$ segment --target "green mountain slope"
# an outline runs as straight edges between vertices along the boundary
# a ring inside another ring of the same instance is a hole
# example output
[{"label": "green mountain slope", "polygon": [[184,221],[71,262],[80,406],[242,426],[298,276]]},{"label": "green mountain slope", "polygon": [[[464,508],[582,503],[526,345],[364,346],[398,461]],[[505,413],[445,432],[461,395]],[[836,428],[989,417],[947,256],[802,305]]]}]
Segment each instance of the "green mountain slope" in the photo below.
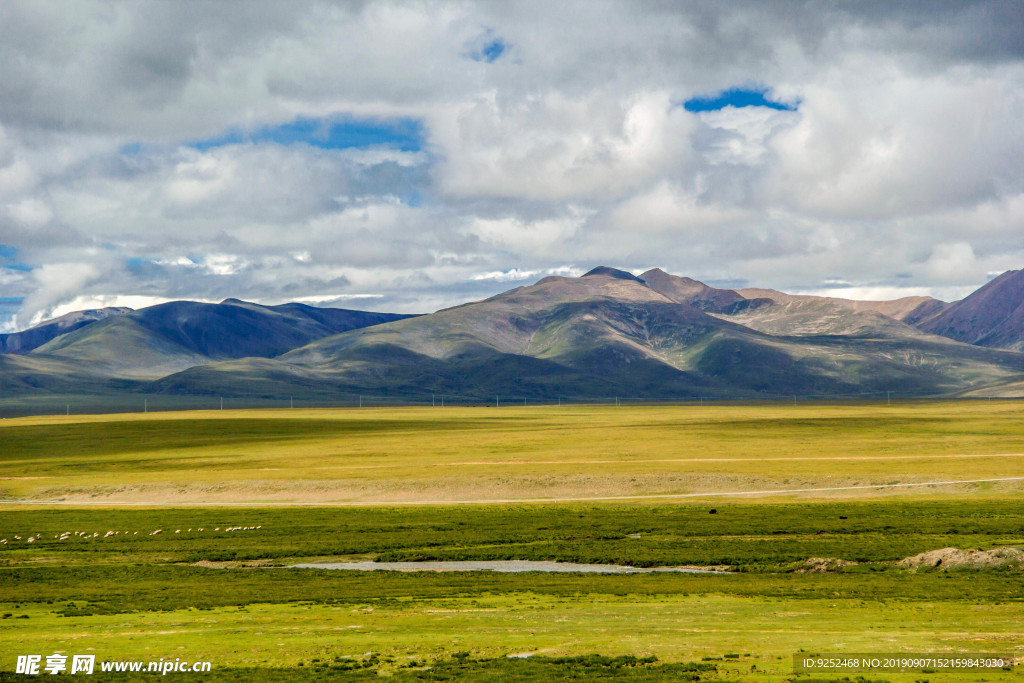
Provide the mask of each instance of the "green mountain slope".
[{"label": "green mountain slope", "polygon": [[125,315],[131,313],[133,309],[121,307],[106,308],[73,312],[39,324],[24,331],[5,334],[0,334],[0,354],[16,353],[21,354],[27,353],[57,337],[98,321],[113,316]]},{"label": "green mountain slope", "polygon": [[88,363],[94,373],[112,377],[156,379],[191,367],[223,359],[275,356],[320,338],[348,330],[404,318],[409,316],[337,309],[320,309],[299,304],[266,306],[230,299],[218,304],[179,301],[150,307],[96,322],[57,337],[33,350],[33,354]]},{"label": "green mountain slope", "polygon": [[41,356],[88,365],[91,374],[121,378],[155,379],[200,364],[211,362],[208,357],[194,352],[175,342],[154,334],[139,322],[131,317],[121,316],[100,321],[78,330],[56,338],[33,351],[32,356]]},{"label": "green mountain slope", "polygon": [[715,314],[722,318],[768,334],[786,336],[842,335],[861,338],[867,337],[886,338],[928,338],[933,337],[897,319],[870,309],[859,309],[849,305],[844,301],[821,297],[790,297],[777,302],[739,310],[733,314]]},{"label": "green mountain slope", "polygon": [[109,375],[98,371],[88,363],[52,357],[12,354],[2,354],[0,358],[0,399],[29,395],[104,393],[112,391],[129,391],[138,388],[139,384],[128,381],[112,379]]},{"label": "green mountain slope", "polygon": [[[530,399],[640,397],[651,399],[825,397],[884,395],[959,395],[991,389],[1005,395],[1019,389],[1024,370],[1024,354],[962,343],[918,329],[909,322],[942,320],[952,307],[928,298],[911,298],[888,302],[858,302],[761,290],[718,289],[656,269],[639,276],[602,266],[579,278],[553,277],[482,300],[417,317],[310,308],[295,303],[271,308],[230,299],[218,305],[176,302],[102,320],[59,336],[24,356],[0,355],[0,388],[9,394],[129,391],[334,400],[365,394],[421,399],[435,393],[488,401],[497,395]],[[987,310],[1002,310],[994,292],[1008,291],[1005,286],[986,294]]]},{"label": "green mountain slope", "polygon": [[1024,355],[981,349],[927,334],[887,316],[813,298],[783,303],[764,302],[732,314],[710,314],[678,299],[721,310],[736,310],[738,299],[693,281],[675,282],[662,273],[659,292],[640,279],[604,267],[579,278],[554,277],[481,301],[419,317],[326,337],[261,364],[217,363],[162,379],[158,389],[171,392],[212,392],[229,381],[238,393],[271,396],[302,387],[332,394],[361,392],[403,395],[447,392],[489,396],[500,394],[550,399],[557,396],[736,397],[861,394],[865,392],[946,393],[1011,376],[1024,370]]}]

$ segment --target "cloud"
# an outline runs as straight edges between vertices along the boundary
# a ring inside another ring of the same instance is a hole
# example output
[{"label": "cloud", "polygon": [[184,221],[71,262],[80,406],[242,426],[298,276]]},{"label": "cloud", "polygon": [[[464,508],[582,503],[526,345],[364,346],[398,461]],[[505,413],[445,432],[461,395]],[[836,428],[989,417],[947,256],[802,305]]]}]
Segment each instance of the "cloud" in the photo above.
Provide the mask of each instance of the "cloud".
[{"label": "cloud", "polygon": [[543,270],[526,270],[515,268],[505,271],[496,271],[474,274],[471,279],[475,281],[514,282],[529,282],[539,278],[550,276],[577,277],[585,273],[583,269],[572,266],[562,266]]},{"label": "cloud", "polygon": [[728,164],[754,166],[768,163],[771,152],[768,142],[776,134],[799,123],[802,117],[791,110],[757,106],[738,107],[727,105],[716,110],[703,112],[698,116],[707,129],[702,140],[705,160],[712,166]]},{"label": "cloud", "polygon": [[729,226],[737,226],[756,217],[741,208],[702,203],[697,195],[668,182],[662,182],[642,194],[637,194],[618,204],[607,216],[606,230],[636,235],[641,238],[651,235],[669,235],[675,238],[704,241],[703,233]]},{"label": "cloud", "polygon": [[[125,307],[135,309],[143,308],[173,301],[173,299],[162,297],[130,295],[114,295],[110,296],[94,295],[80,295],[59,304],[48,310],[47,317],[57,317],[76,311],[114,307]],[[38,314],[33,322],[39,322],[42,316]],[[213,304],[214,300],[201,300]]]},{"label": "cloud", "polygon": [[[1010,122],[1024,118],[1024,66],[1019,64],[987,73],[960,67],[937,76],[911,73],[876,56],[849,58],[806,86],[799,122],[773,137],[770,144],[778,160],[769,184],[774,199],[795,209],[838,218],[887,217],[914,215],[972,205],[1000,198],[1008,188],[1019,188],[1024,177],[1016,160],[1024,151],[1024,131]],[[864,73],[882,74],[879,83],[858,75]]]},{"label": "cloud", "polygon": [[975,272],[977,268],[977,258],[970,244],[963,242],[945,243],[936,245],[924,266],[925,271],[936,281],[945,283],[962,281],[964,277]]},{"label": "cloud", "polygon": [[524,253],[539,256],[564,243],[577,232],[585,219],[584,215],[570,214],[564,217],[535,221],[525,221],[512,217],[494,219],[486,218],[475,218],[466,228],[467,233],[478,238],[483,245],[489,244],[513,253]]},{"label": "cloud", "polygon": [[647,93],[625,101],[615,93],[599,91],[575,98],[553,90],[524,101],[506,103],[486,97],[476,100],[456,111],[447,111],[432,122],[433,142],[442,160],[434,173],[441,192],[460,198],[474,197],[509,198],[527,201],[572,200],[619,196],[660,175],[684,166],[689,156],[688,136],[693,126],[693,116],[673,106],[668,92]]},{"label": "cloud", "polygon": [[982,284],[989,272],[1024,265],[1019,233],[1024,214],[1024,51],[1019,34],[1020,4],[1010,1],[907,3],[689,3],[432,1],[296,2],[113,4],[89,0],[68,5],[5,3],[0,9],[0,243],[15,248],[24,271],[0,268],[5,295],[24,298],[18,323],[78,303],[126,297],[374,302],[379,308],[418,312],[492,294],[511,283],[577,263],[662,268],[711,281],[813,289],[839,279],[854,288],[937,291]]},{"label": "cloud", "polygon": [[88,263],[57,263],[43,265],[33,271],[32,275],[37,285],[33,292],[25,298],[17,320],[19,326],[32,325],[53,316],[53,311],[61,304],[75,299],[82,287],[97,279],[101,272],[95,265]]},{"label": "cloud", "polygon": [[972,293],[976,287],[968,286],[913,287],[883,286],[850,286],[852,287],[818,288],[794,290],[790,293],[806,295],[869,301],[889,301],[906,297],[931,296],[947,302],[956,301],[965,297]]}]

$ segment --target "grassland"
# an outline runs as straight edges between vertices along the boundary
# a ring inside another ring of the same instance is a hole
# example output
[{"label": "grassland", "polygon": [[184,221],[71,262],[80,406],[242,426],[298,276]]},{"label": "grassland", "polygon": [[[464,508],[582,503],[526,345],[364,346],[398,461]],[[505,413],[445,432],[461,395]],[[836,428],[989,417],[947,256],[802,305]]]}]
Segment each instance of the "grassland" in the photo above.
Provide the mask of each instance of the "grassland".
[{"label": "grassland", "polygon": [[[1019,568],[907,571],[895,561],[934,548],[1024,547],[1024,501],[1018,482],[731,497],[714,494],[748,486],[768,489],[1023,476],[1024,412],[1016,403],[972,402],[960,404],[887,406],[499,409],[231,412],[5,420],[0,428],[0,469],[6,498],[62,498],[101,505],[0,506],[0,680],[12,679],[15,654],[94,653],[100,660],[175,658],[214,662],[210,676],[170,675],[171,680],[501,680],[813,680],[791,674],[796,652],[991,652],[1024,658],[1024,572]],[[537,559],[637,565],[729,565],[730,573],[628,575],[353,572],[285,568],[297,560]],[[709,492],[710,497],[610,502],[415,504],[424,501],[596,497],[619,486],[636,496]],[[912,672],[864,674],[869,681],[959,680],[963,676]],[[811,557],[839,558],[853,563],[828,573],[802,573]],[[1019,681],[1019,672],[998,670],[971,679]],[[259,505],[259,495],[278,503],[328,503],[321,506]],[[170,504],[133,507],[109,505],[120,500]]]},{"label": "grassland", "polygon": [[[1024,543],[1024,500],[993,498],[979,501],[896,499],[768,505],[733,504],[709,514],[706,506],[525,506],[269,509],[95,509],[17,510],[3,513],[0,536],[42,536],[34,544],[5,545],[0,557],[0,610],[8,616],[0,633],[0,653],[91,650],[109,658],[146,659],[180,655],[214,662],[235,677],[242,668],[294,677],[299,668],[341,678],[381,672],[404,677],[452,669],[473,680],[493,669],[509,680],[522,667],[527,680],[550,680],[568,664],[558,658],[588,656],[657,658],[657,662],[615,670],[606,663],[583,671],[583,679],[611,673],[643,680],[672,680],[684,665],[712,662],[717,670],[700,673],[705,680],[785,680],[795,651],[974,651],[1020,653],[1024,576],[1019,569],[912,573],[894,567],[893,560],[907,553],[948,545],[987,547]],[[461,573],[357,573],[263,567],[216,569],[192,564],[197,560],[269,560],[281,566],[299,559],[390,558],[454,557],[582,560],[602,562],[711,564],[736,559],[739,572],[721,575],[576,575]],[[800,559],[820,554],[859,561],[839,573],[800,574]],[[555,658],[545,665],[506,659],[521,652]],[[81,532],[65,542],[51,537],[64,531]],[[887,680],[915,680],[890,674]]]},{"label": "grassland", "polygon": [[[0,420],[0,459],[3,499],[18,499],[157,504],[347,504],[583,499],[610,497],[675,496],[783,489],[822,488],[1024,476],[1024,406],[1015,402],[972,402],[889,406],[665,407],[578,407],[235,411],[28,418]],[[1023,490],[1020,481],[979,485],[984,489],[1007,493]],[[945,491],[973,491],[976,485],[941,488]],[[864,490],[832,495],[866,495]]]},{"label": "grassland", "polygon": [[836,557],[865,564],[862,570],[946,545],[985,548],[1024,545],[1024,498],[978,498],[973,501],[905,498],[872,501],[760,504],[717,503],[714,516],[706,505],[523,505],[335,508],[38,509],[21,509],[4,512],[0,522],[0,537],[11,541],[0,549],[0,561],[13,565],[81,565],[173,562],[274,560],[279,563],[308,558],[400,560],[551,560],[655,566],[662,565],[728,565],[743,572],[782,571],[810,557]]},{"label": "grassland", "polygon": [[[268,509],[95,509],[17,510],[3,513],[0,536],[40,534],[35,544],[4,545],[0,575],[1,653],[90,650],[108,658],[145,659],[173,656],[216,662],[228,677],[250,669],[295,680],[297,670],[347,678],[384,672],[403,678],[452,670],[472,681],[496,670],[506,680],[551,680],[577,666],[583,678],[641,676],[635,680],[679,680],[680,666],[710,662],[717,669],[699,674],[706,680],[786,680],[796,651],[975,651],[1020,653],[1024,575],[1018,570],[907,573],[892,564],[902,554],[948,545],[984,547],[1024,543],[1024,501],[992,498],[978,501],[897,499],[767,505],[733,504],[709,514],[706,506],[524,506]],[[263,567],[216,569],[192,564],[197,560],[268,560],[283,566],[296,559],[381,558],[387,556],[580,559],[641,564],[656,562],[707,564],[737,559],[739,572],[721,575],[577,575],[461,573],[357,573]],[[807,555],[826,554],[859,562],[838,573],[796,574]],[[590,668],[558,659],[591,656],[657,658],[657,662],[617,670],[606,662]],[[506,658],[521,652],[554,658],[527,663]],[[66,542],[51,537],[64,531],[81,532]],[[985,679],[1013,680],[1009,671]],[[886,680],[916,680],[888,674]],[[234,526],[260,527],[228,532]]]}]

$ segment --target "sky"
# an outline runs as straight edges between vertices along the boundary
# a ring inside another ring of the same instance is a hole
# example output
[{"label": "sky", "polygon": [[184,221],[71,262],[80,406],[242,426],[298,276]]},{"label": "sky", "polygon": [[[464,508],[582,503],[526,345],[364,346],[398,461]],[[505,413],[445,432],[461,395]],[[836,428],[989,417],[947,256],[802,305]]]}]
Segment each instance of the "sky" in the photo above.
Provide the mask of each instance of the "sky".
[{"label": "sky", "polygon": [[1024,8],[1021,2],[611,2],[385,2],[145,2],[0,2],[0,327],[8,332],[72,310],[115,305],[138,307],[174,299],[216,301],[232,297],[272,304],[290,301],[367,310],[426,312],[491,295],[551,275],[578,275],[600,264],[638,272],[655,267],[723,287],[756,286],[861,299],[926,294],[955,301],[1004,270],[1024,268]]}]

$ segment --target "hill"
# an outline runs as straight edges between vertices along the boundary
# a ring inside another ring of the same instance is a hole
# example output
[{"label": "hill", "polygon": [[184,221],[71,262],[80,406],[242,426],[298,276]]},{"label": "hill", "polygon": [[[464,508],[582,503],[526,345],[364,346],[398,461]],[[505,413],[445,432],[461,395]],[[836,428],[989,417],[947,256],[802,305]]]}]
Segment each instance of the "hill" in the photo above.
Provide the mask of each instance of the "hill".
[{"label": "hill", "polygon": [[662,294],[674,302],[687,304],[702,311],[718,313],[732,313],[770,303],[767,299],[746,298],[734,290],[720,289],[714,288],[691,278],[672,275],[660,269],[656,268],[643,273],[640,277],[650,288]]},{"label": "hill", "polygon": [[86,310],[69,313],[54,319],[46,321],[26,330],[14,333],[0,334],[0,354],[22,354],[27,353],[57,337],[68,333],[95,322],[109,317],[126,315],[132,312],[132,309],[123,307],[111,307],[100,309]]},{"label": "hill", "polygon": [[864,338],[911,338],[932,337],[913,326],[880,312],[876,306],[856,306],[861,303],[874,304],[883,302],[863,302],[823,297],[783,295],[762,290],[755,290],[759,296],[749,302],[760,302],[760,305],[743,308],[735,307],[719,316],[762,332],[778,336],[800,336],[837,335]]},{"label": "hill", "polygon": [[789,294],[764,289],[724,290],[654,268],[640,275],[600,266],[580,277],[552,277],[487,298],[418,317],[294,305],[266,306],[230,299],[218,304],[175,302],[104,317],[54,338],[23,356],[0,356],[0,385],[15,393],[123,390],[277,398],[292,396],[334,400],[362,394],[417,397],[440,393],[477,401],[498,395],[530,399],[640,397],[656,399],[872,396],[894,390],[902,395],[1006,395],[1018,390],[1024,370],[1024,354],[976,345],[934,334],[928,327],[966,315],[975,331],[986,325],[993,331],[979,339],[1014,342],[1012,323],[1020,312],[1019,277],[1004,276],[953,306],[927,297],[869,302]]},{"label": "hill", "polygon": [[980,346],[1024,351],[1024,270],[1006,271],[964,299],[949,306],[936,315],[920,324],[921,329],[967,343]]},{"label": "hill", "polygon": [[1,354],[0,359],[0,399],[30,396],[93,394],[132,391],[143,388],[140,384],[127,380],[113,378],[87,363],[52,357],[16,354]]},{"label": "hill", "polygon": [[862,312],[874,312],[912,325],[936,315],[951,304],[927,296],[914,296],[882,301],[844,299],[835,297],[824,297],[809,295],[794,295],[770,289],[752,288],[742,288],[736,292],[749,300],[766,300],[786,304],[804,302],[826,302],[836,307]]},{"label": "hill", "polygon": [[60,336],[35,349],[33,354],[88,363],[96,371],[113,377],[158,378],[190,367],[224,359],[251,357],[272,357],[320,338],[340,332],[408,317],[404,315],[336,309],[322,309],[294,303],[277,306],[264,306],[232,299],[216,304],[180,301],[157,305],[103,320]]},{"label": "hill", "polygon": [[355,391],[401,395],[439,393],[487,396],[501,394],[540,398],[560,396],[737,397],[856,394],[897,389],[904,393],[942,393],[1020,373],[1024,356],[976,348],[931,335],[876,312],[859,310],[811,297],[781,304],[761,296],[756,304],[732,290],[718,290],[689,279],[651,271],[638,278],[610,268],[599,268],[579,278],[554,277],[486,299],[428,315],[326,337],[267,361],[236,361],[195,368],[160,380],[158,388],[170,392],[213,392],[226,383],[242,394],[268,396],[314,387],[325,396]]}]

